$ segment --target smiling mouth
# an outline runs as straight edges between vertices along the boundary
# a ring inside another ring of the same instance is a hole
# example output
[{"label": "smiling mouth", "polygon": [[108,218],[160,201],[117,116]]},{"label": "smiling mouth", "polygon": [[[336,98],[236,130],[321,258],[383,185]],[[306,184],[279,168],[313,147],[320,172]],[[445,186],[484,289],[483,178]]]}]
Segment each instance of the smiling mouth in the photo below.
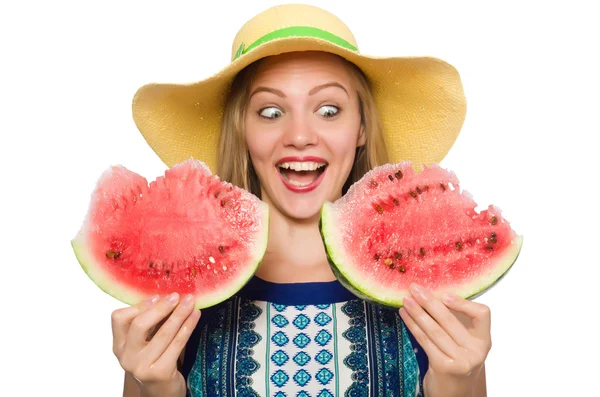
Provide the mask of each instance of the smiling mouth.
[{"label": "smiling mouth", "polygon": [[298,187],[304,187],[308,186],[317,180],[322,173],[324,172],[328,165],[327,163],[306,161],[304,162],[285,162],[278,165],[279,172],[280,172],[284,179],[292,185]]}]

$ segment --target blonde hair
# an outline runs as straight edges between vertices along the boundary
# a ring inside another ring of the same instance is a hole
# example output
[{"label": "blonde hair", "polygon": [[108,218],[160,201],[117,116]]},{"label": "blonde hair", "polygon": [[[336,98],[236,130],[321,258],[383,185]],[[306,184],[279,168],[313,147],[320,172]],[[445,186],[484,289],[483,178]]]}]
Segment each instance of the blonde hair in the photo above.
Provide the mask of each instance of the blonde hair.
[{"label": "blonde hair", "polygon": [[[260,183],[252,164],[244,136],[244,119],[251,86],[260,61],[258,61],[241,70],[232,83],[226,104],[222,120],[217,163],[217,173],[221,179],[248,190],[260,198],[261,194]],[[359,109],[361,116],[361,122],[365,136],[365,144],[356,149],[354,164],[342,189],[342,194],[372,168],[390,162],[383,134],[383,129],[377,106],[367,77],[357,66],[342,58],[348,66],[352,76],[355,80],[359,103]]]}]

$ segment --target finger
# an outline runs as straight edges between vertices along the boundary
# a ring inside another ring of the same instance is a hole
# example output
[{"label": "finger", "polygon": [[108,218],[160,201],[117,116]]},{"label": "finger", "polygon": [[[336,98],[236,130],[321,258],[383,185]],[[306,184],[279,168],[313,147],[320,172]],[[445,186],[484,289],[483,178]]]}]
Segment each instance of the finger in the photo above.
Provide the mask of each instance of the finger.
[{"label": "finger", "polygon": [[143,353],[146,357],[149,363],[153,363],[161,356],[173,340],[185,321],[186,321],[192,312],[194,307],[194,301],[192,295],[187,295],[181,302],[163,325],[158,330],[144,349]]},{"label": "finger", "polygon": [[491,315],[490,308],[485,305],[465,299],[453,294],[447,294],[443,299],[445,304],[451,309],[461,313],[464,313],[472,319],[472,328],[470,331],[471,334],[479,338],[484,339],[489,338],[491,330]]},{"label": "finger", "polygon": [[168,320],[169,316],[168,316],[152,327],[150,329],[146,337],[146,341],[149,342],[153,338],[156,333],[167,320]]},{"label": "finger", "polygon": [[466,348],[471,344],[472,337],[466,328],[448,308],[445,304],[428,290],[416,284],[412,284],[410,288],[412,295],[415,299],[433,319],[453,340],[459,346]]},{"label": "finger", "polygon": [[127,336],[126,344],[131,347],[136,351],[140,351],[145,347],[148,334],[151,328],[156,325],[162,320],[172,313],[176,306],[179,300],[179,296],[176,292],[167,296],[162,300],[156,304],[149,310],[137,316],[132,322],[129,330]]},{"label": "finger", "polygon": [[464,349],[456,344],[456,343],[440,325],[421,307],[417,301],[409,296],[404,298],[404,306],[411,317],[418,326],[421,331],[427,336],[427,339],[437,346],[444,354],[451,358],[455,359],[459,357],[464,353]]},{"label": "finger", "polygon": [[400,309],[400,315],[403,321],[416,340],[425,352],[428,358],[431,363],[442,363],[447,362],[452,359],[439,349],[437,345],[433,343],[430,339],[414,320],[405,307]]},{"label": "finger", "polygon": [[201,316],[200,310],[192,310],[192,313],[187,318],[165,351],[156,362],[157,366],[166,368],[170,368],[177,363],[182,351],[189,339]]},{"label": "finger", "polygon": [[159,299],[158,295],[154,295],[144,300],[133,306],[127,307],[113,311],[111,317],[111,324],[113,336],[113,351],[116,353],[122,347],[126,340],[127,334],[132,321],[139,315],[152,307]]}]

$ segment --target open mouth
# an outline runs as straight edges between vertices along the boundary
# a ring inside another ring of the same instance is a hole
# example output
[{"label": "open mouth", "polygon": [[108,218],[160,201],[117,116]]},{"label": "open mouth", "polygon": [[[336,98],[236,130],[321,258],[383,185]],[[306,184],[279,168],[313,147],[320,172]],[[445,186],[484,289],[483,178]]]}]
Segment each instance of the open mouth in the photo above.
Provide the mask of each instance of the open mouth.
[{"label": "open mouth", "polygon": [[284,162],[277,165],[280,173],[287,182],[293,186],[300,188],[307,187],[314,183],[324,172],[328,165],[328,164],[324,162],[305,161],[301,162]]}]

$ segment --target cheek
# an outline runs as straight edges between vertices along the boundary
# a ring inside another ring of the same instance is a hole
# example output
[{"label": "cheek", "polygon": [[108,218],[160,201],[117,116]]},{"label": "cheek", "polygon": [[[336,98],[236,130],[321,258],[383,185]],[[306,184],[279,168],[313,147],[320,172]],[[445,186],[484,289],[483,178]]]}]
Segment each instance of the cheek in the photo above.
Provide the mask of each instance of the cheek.
[{"label": "cheek", "polygon": [[253,139],[250,135],[246,137],[246,142],[250,156],[253,160],[260,160],[261,157],[264,157],[264,146],[259,144],[258,140]]},{"label": "cheek", "polygon": [[335,155],[335,157],[340,159],[343,163],[352,162],[358,145],[359,133],[360,124],[350,123],[344,128],[339,130],[334,133],[329,135],[328,140],[329,146]]},{"label": "cheek", "polygon": [[260,167],[262,163],[270,162],[274,147],[275,146],[277,137],[264,131],[260,131],[252,122],[247,122],[246,127],[245,138],[250,156],[256,168]]}]

